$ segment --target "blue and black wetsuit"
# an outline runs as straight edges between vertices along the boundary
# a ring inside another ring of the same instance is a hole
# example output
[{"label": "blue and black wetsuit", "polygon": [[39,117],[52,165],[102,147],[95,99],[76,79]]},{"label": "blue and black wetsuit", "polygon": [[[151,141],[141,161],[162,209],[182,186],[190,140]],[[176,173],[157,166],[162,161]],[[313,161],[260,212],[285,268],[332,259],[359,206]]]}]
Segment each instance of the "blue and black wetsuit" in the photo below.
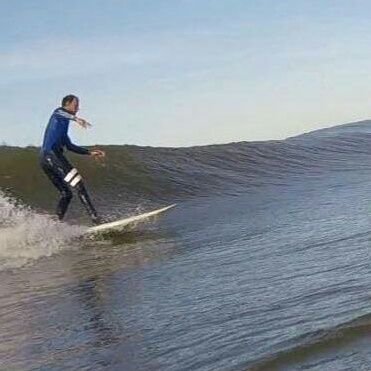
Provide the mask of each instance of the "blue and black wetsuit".
[{"label": "blue and black wetsuit", "polygon": [[76,188],[79,197],[94,223],[98,223],[99,219],[84,185],[82,178],[77,169],[72,166],[63,154],[64,148],[76,153],[84,155],[91,154],[88,149],[78,146],[72,143],[68,135],[69,121],[76,117],[61,107],[55,110],[51,116],[44,135],[43,144],[40,153],[40,163],[42,168],[48,177],[60,193],[60,199],[57,208],[57,217],[62,220],[67,210],[69,204],[73,196],[70,188]]}]

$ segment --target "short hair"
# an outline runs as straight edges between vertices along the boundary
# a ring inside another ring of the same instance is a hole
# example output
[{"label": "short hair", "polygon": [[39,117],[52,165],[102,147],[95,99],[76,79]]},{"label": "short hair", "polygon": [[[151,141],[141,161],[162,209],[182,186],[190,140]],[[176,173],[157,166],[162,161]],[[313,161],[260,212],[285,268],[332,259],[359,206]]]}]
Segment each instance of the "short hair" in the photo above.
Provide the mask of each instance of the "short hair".
[{"label": "short hair", "polygon": [[71,94],[66,96],[62,99],[62,104],[61,102],[62,107],[63,107],[69,103],[71,103],[75,98],[78,102],[79,98],[76,96]]}]

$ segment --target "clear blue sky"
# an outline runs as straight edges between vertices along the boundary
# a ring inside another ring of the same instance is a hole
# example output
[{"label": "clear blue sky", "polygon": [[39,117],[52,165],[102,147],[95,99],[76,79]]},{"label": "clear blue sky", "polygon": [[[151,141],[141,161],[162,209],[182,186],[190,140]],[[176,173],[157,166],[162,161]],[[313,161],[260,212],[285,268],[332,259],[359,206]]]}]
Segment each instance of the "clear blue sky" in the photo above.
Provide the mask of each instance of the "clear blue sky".
[{"label": "clear blue sky", "polygon": [[104,143],[164,146],[179,146],[247,140],[258,140],[282,138],[321,127],[364,119],[371,118],[371,1],[323,0],[155,0],[84,0],[67,2],[51,0],[0,1],[0,134],[0,140],[15,145],[39,144],[49,116],[64,94],[73,93],[81,97],[81,116],[91,121],[95,127],[87,132],[73,128],[71,135],[77,143],[87,144]]}]

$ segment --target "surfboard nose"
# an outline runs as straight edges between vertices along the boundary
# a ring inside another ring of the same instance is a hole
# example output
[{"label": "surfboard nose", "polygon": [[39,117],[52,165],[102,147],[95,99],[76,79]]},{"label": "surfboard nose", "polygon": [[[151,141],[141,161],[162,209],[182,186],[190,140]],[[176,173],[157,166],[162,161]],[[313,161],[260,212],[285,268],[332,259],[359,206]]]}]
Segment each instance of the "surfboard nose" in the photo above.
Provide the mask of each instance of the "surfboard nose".
[{"label": "surfboard nose", "polygon": [[100,224],[89,228],[86,231],[87,234],[102,233],[108,232],[113,230],[118,231],[122,230],[125,227],[131,224],[143,221],[153,216],[155,216],[167,211],[176,206],[176,203],[168,206],[148,212],[127,218],[124,218],[117,221]]}]

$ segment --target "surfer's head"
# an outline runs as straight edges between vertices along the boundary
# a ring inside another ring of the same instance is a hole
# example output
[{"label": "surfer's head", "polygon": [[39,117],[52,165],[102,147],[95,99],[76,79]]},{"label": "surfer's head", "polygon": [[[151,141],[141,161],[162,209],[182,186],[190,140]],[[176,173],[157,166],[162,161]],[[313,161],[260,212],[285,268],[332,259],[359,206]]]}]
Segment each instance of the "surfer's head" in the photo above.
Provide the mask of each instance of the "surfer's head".
[{"label": "surfer's head", "polygon": [[62,107],[69,112],[75,115],[78,112],[79,108],[79,98],[76,96],[71,94],[66,96],[62,99]]}]

